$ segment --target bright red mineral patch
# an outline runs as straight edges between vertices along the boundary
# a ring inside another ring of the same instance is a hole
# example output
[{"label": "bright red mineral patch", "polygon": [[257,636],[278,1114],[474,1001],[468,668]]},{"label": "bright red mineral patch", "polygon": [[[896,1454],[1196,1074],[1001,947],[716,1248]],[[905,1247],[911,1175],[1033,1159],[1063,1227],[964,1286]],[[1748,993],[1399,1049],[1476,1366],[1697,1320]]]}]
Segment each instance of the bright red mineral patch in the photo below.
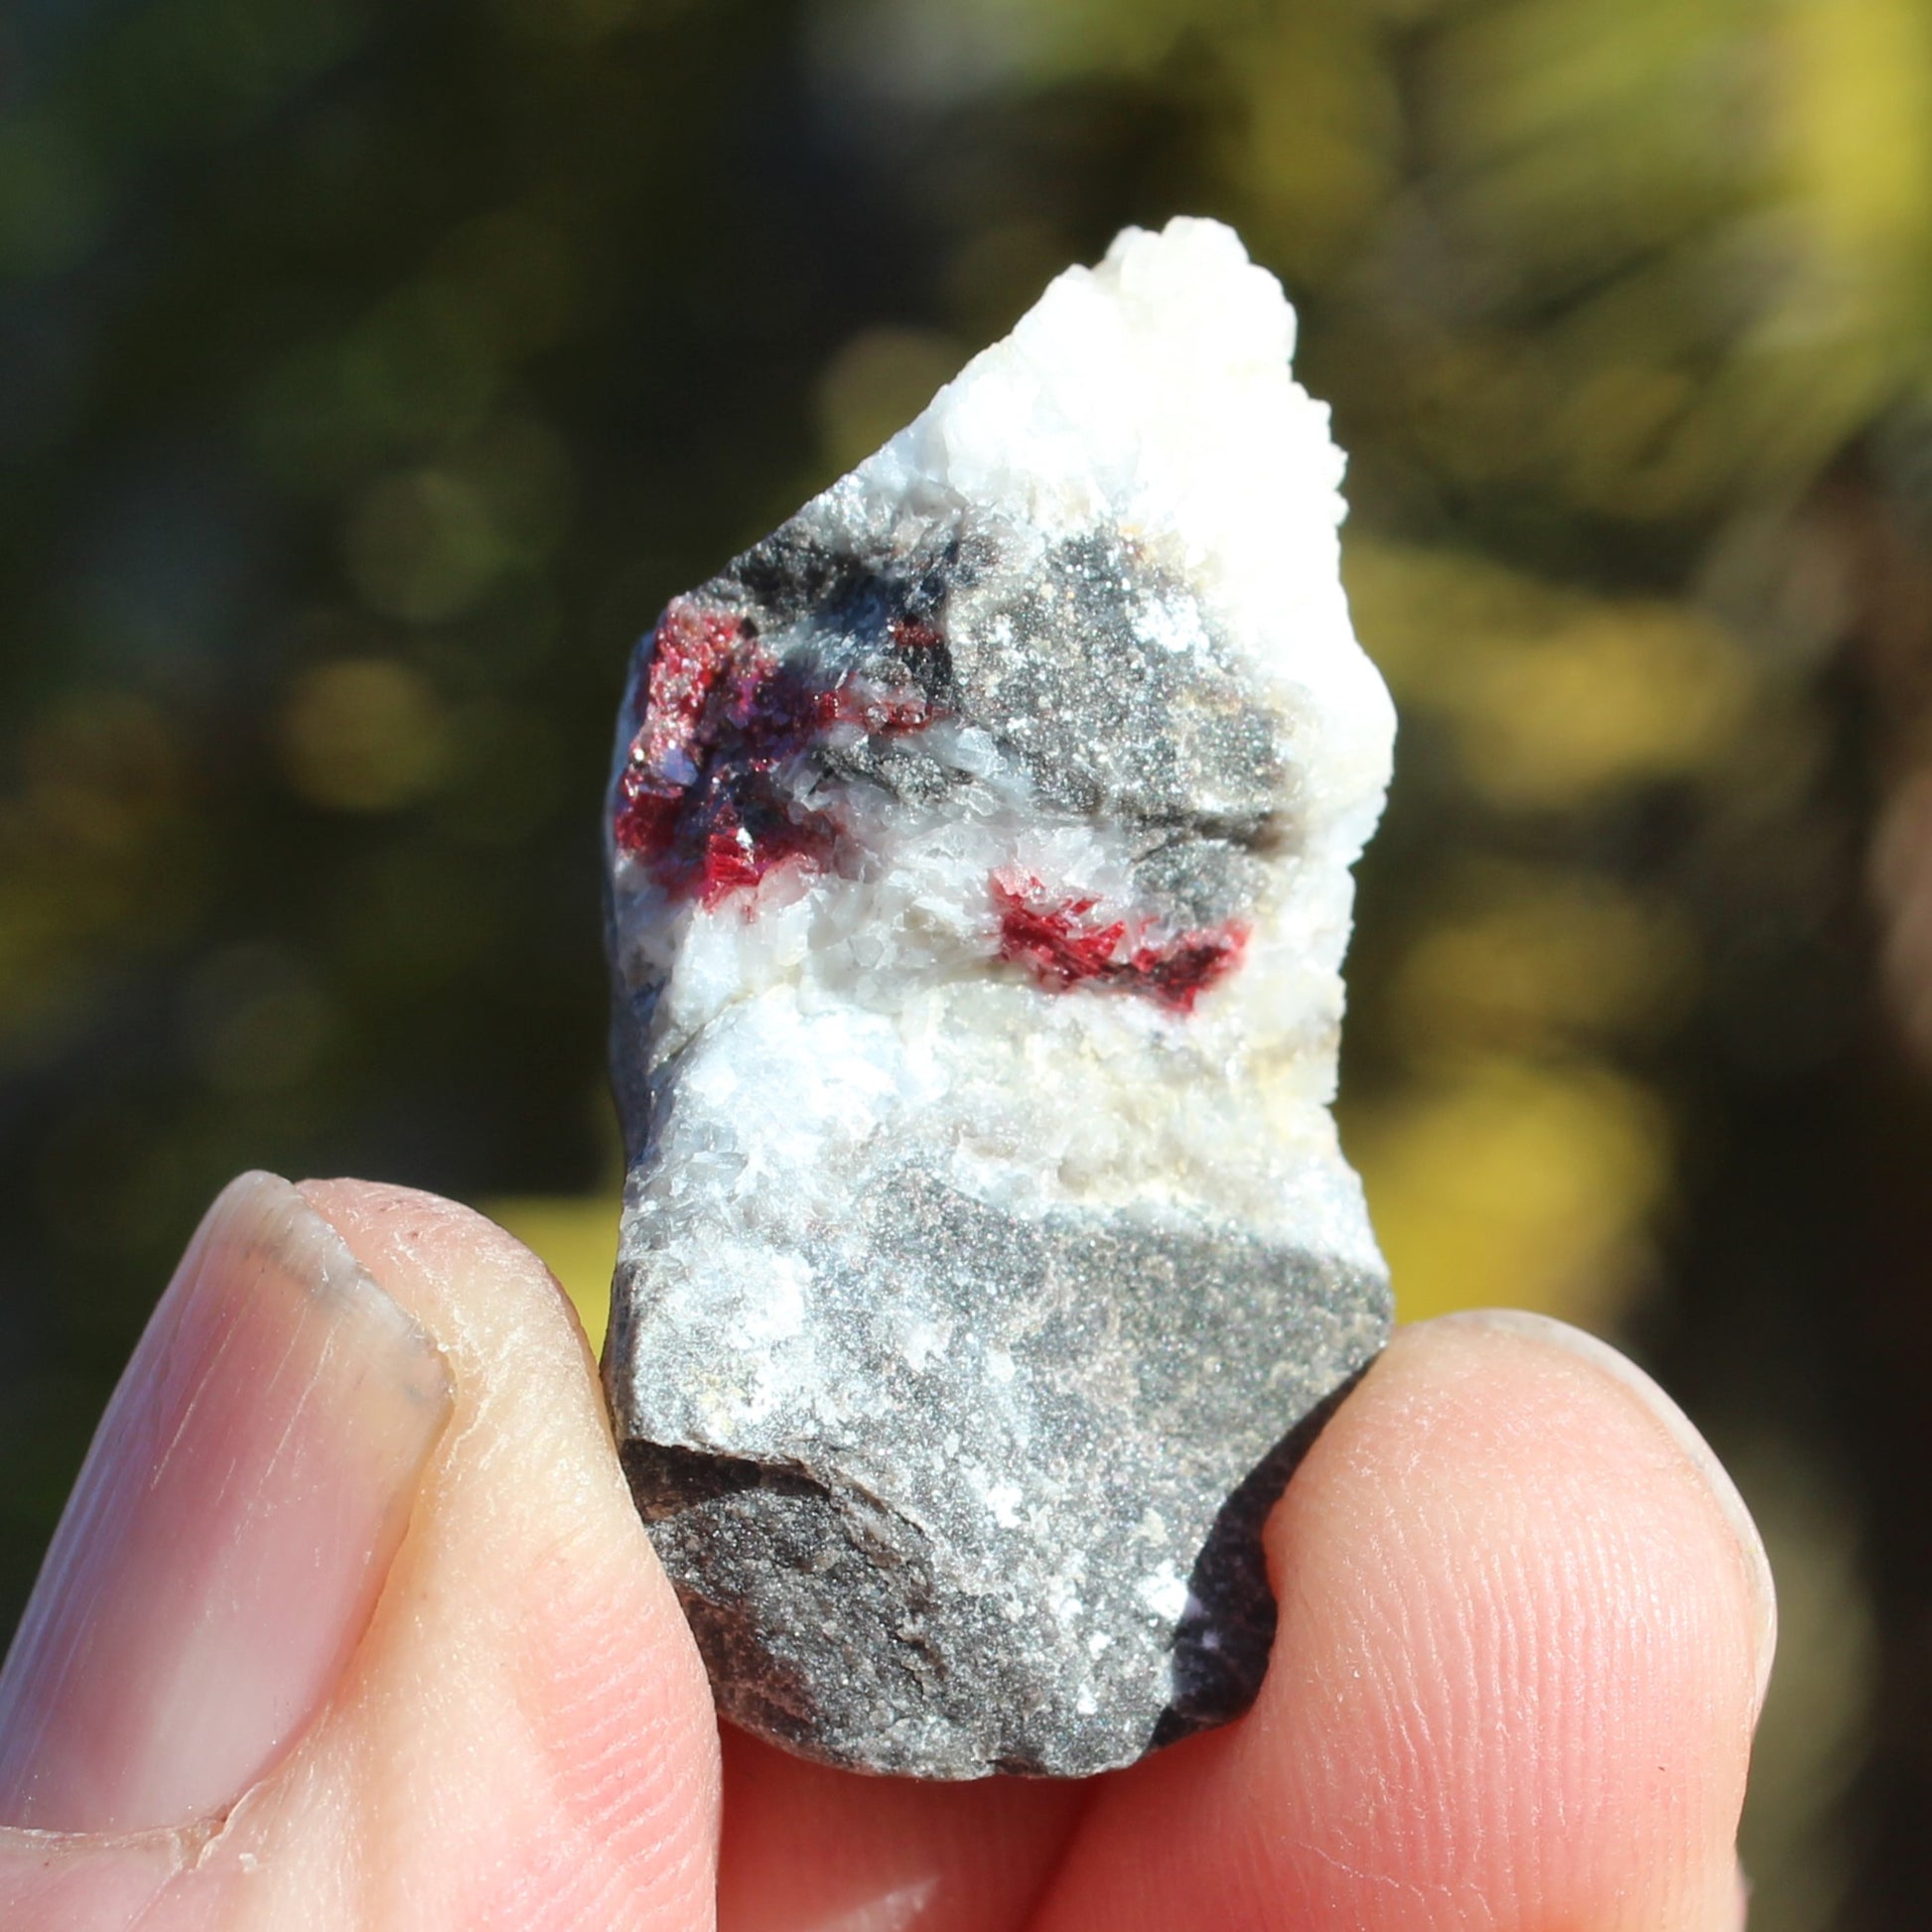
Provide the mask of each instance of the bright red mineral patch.
[{"label": "bright red mineral patch", "polygon": [[854,725],[869,733],[902,733],[919,731],[931,724],[937,714],[931,702],[918,692],[888,694],[846,683],[813,694],[813,719],[821,729],[837,724]]},{"label": "bright red mineral patch", "polygon": [[944,641],[942,632],[936,625],[924,620],[906,616],[893,619],[888,627],[895,644],[904,650],[925,650],[935,648]]},{"label": "bright red mineral patch", "polygon": [[711,906],[758,884],[776,867],[792,864],[815,870],[831,865],[840,829],[830,815],[801,806],[781,781],[782,769],[836,726],[889,735],[918,731],[933,722],[934,706],[917,689],[886,691],[842,680],[828,689],[815,688],[774,657],[748,617],[682,597],[669,605],[650,639],[639,724],[618,781],[613,830],[620,851],[638,861],[664,892]]},{"label": "bright red mineral patch", "polygon": [[1190,1014],[1198,997],[1238,964],[1249,936],[1246,927],[1233,920],[1211,929],[1163,934],[1150,925],[1130,947],[1128,918],[1096,918],[1097,899],[1091,897],[1052,897],[1035,877],[1003,870],[992,875],[988,887],[1001,920],[999,956],[1026,965],[1041,985],[1058,992],[1082,983],[1097,983],[1150,997],[1176,1011]]}]

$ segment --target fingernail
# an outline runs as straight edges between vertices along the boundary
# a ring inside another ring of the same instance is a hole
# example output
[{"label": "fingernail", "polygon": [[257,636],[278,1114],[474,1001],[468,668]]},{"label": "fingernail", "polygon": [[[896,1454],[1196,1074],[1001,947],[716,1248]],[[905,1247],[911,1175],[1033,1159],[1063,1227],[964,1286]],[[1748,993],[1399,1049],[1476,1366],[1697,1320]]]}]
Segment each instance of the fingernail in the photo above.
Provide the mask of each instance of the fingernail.
[{"label": "fingernail", "polygon": [[277,1760],[329,1698],[367,1622],[453,1400],[449,1373],[432,1339],[360,1268],[337,1232],[284,1179],[252,1173],[229,1184],[207,1214],[105,1411],[0,1677],[0,1823],[64,1831],[126,1831],[183,1824],[222,1812]]},{"label": "fingernail", "polygon": [[1686,1414],[1654,1380],[1615,1348],[1583,1330],[1549,1316],[1518,1310],[1480,1310],[1439,1317],[1441,1325],[1473,1327],[1519,1335],[1560,1349],[1584,1361],[1621,1386],[1660,1424],[1704,1481],[1735,1541],[1742,1565],[1754,1623],[1754,1654],[1757,1671],[1755,1709],[1761,1711],[1774,1659],[1777,1630],[1776,1594],[1772,1572],[1759,1532],[1730,1475]]}]

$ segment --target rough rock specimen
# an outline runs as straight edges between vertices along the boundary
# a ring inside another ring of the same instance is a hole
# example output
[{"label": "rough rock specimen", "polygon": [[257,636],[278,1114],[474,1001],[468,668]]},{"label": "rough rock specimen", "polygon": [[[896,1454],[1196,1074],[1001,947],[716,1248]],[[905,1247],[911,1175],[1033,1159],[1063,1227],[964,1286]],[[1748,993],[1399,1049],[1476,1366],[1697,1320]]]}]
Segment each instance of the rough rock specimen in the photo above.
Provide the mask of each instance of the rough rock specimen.
[{"label": "rough rock specimen", "polygon": [[673,600],[635,658],[609,815],[616,1072],[631,1159],[605,1373],[632,1491],[701,1640],[726,1714],[795,1750],[843,1765],[932,1777],[1099,1771],[1243,1709],[1256,1691],[1274,1618],[1255,1530],[1318,1415],[1386,1339],[1387,1280],[1330,1120],[1353,861],[1375,823],[1389,770],[1392,709],[1352,635],[1337,573],[1340,462],[1322,409],[1290,379],[1293,311],[1224,226],[1178,219],[1159,235],[1129,229],[1096,270],[1071,269],[904,432],[702,588]]}]

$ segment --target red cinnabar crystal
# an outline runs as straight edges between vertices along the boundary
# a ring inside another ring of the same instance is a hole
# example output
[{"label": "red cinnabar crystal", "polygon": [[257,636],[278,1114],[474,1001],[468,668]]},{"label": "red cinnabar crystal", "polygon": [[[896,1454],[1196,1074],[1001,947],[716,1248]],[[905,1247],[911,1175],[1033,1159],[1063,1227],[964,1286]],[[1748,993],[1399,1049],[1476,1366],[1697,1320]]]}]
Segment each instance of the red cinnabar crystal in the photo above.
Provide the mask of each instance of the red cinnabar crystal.
[{"label": "red cinnabar crystal", "polygon": [[1198,998],[1238,963],[1248,937],[1246,928],[1233,921],[1216,928],[1169,934],[1148,931],[1130,948],[1123,948],[1129,932],[1128,918],[1094,921],[1098,900],[1091,897],[1051,897],[1036,877],[1009,872],[994,873],[988,885],[1001,921],[999,956],[1028,966],[1041,985],[1057,991],[1091,981],[1150,997],[1178,1012],[1191,1013]]},{"label": "red cinnabar crystal", "polygon": [[639,862],[667,895],[711,906],[758,884],[773,869],[791,863],[818,870],[830,865],[841,830],[834,818],[800,806],[775,775],[828,731],[846,726],[882,736],[924,730],[938,713],[917,688],[888,690],[847,679],[820,690],[777,661],[747,618],[682,597],[668,607],[649,642],[642,716],[618,782],[613,831],[619,852]]}]

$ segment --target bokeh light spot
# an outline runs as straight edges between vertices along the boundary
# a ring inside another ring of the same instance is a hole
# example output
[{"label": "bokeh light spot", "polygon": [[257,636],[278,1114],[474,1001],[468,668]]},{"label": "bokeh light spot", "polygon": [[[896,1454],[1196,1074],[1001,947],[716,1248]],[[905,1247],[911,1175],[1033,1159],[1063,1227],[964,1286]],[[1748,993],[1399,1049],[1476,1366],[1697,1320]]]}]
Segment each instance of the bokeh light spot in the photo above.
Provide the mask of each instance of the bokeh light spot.
[{"label": "bokeh light spot", "polygon": [[1640,1086],[1603,1066],[1582,1061],[1549,1064],[1495,1055],[1474,1060],[1458,1073],[1419,1083],[1399,1099],[1352,1115],[1347,1145],[1361,1167],[1377,1232],[1396,1284],[1400,1317],[1412,1321],[1460,1308],[1520,1305],[1597,1328],[1612,1322],[1649,1274],[1645,1224],[1661,1199],[1670,1168],[1662,1111]]},{"label": "bokeh light spot", "polygon": [[336,811],[385,812],[410,804],[435,790],[448,768],[450,749],[443,708],[428,681],[408,666],[387,658],[340,659],[312,667],[296,678],[281,709],[278,732],[284,771],[292,789],[307,801]]},{"label": "bokeh light spot", "polygon": [[470,481],[444,471],[426,470],[383,479],[362,494],[351,513],[345,543],[350,578],[367,606],[380,614],[416,622],[435,622],[458,616],[481,600],[503,559],[503,546],[482,495]]},{"label": "bokeh light spot", "polygon": [[864,459],[924,408],[938,388],[956,373],[966,357],[954,341],[936,332],[894,328],[864,330],[845,344],[820,374],[814,397],[822,450],[829,465],[842,473]]}]

